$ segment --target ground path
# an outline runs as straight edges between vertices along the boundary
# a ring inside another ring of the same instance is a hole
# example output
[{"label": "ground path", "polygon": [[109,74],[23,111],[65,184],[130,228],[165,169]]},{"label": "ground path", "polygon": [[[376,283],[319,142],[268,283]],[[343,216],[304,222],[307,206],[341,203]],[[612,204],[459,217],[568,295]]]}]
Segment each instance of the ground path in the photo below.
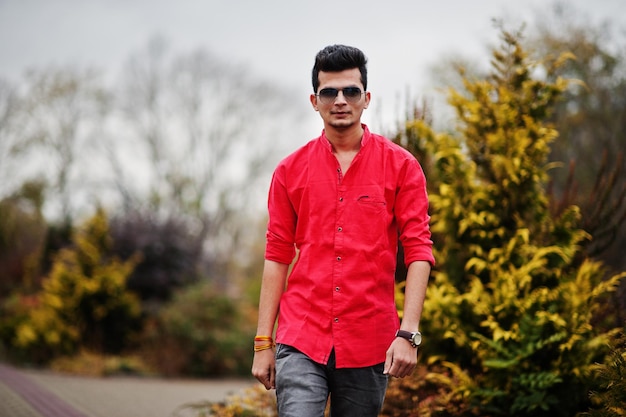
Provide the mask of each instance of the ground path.
[{"label": "ground path", "polygon": [[[174,412],[182,405],[207,401],[214,402],[222,401],[230,395],[242,394],[247,389],[257,385],[252,379],[199,380],[161,379],[134,377],[114,377],[98,378],[71,376],[45,371],[20,369],[0,363],[0,417],[172,417]],[[181,417],[193,416],[188,412],[180,412]]]}]

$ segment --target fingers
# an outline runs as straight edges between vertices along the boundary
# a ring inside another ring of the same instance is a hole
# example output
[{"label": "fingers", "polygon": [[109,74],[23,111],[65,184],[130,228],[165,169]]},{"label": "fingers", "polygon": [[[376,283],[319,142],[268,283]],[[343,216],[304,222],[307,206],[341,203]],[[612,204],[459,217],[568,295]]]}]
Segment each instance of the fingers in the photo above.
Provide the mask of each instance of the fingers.
[{"label": "fingers", "polygon": [[275,371],[275,367],[271,367],[270,372],[270,379],[269,388],[266,385],[266,389],[275,389],[276,388],[275,381],[276,372]]},{"label": "fingers", "polygon": [[257,372],[257,371],[253,369],[253,374],[258,381],[268,390],[275,388],[275,379],[274,372],[273,368],[269,368],[265,370]]},{"label": "fingers", "polygon": [[414,371],[415,367],[415,365],[404,363],[400,364],[396,361],[392,366],[390,371],[389,374],[395,377],[399,378],[403,378],[409,375]]},{"label": "fingers", "polygon": [[275,362],[273,350],[269,349],[261,351],[255,353],[254,356],[252,370],[252,374],[258,381],[262,383],[267,390],[275,388]]},{"label": "fingers", "polygon": [[383,373],[399,378],[403,378],[411,374],[415,369],[417,362],[417,353],[416,349],[409,346],[404,346],[393,343],[392,344],[386,354],[386,359]]},{"label": "fingers", "polygon": [[397,371],[392,369],[391,374],[393,376],[399,378],[403,378],[411,374],[415,368],[415,365],[407,363],[402,363],[404,364],[397,365]]},{"label": "fingers", "polygon": [[390,374],[393,362],[393,351],[391,348],[387,350],[386,355],[386,361],[385,359],[383,374]]},{"label": "fingers", "polygon": [[253,371],[253,374],[258,381],[268,390],[275,388],[275,379],[271,368],[266,371],[267,372],[257,373]]}]

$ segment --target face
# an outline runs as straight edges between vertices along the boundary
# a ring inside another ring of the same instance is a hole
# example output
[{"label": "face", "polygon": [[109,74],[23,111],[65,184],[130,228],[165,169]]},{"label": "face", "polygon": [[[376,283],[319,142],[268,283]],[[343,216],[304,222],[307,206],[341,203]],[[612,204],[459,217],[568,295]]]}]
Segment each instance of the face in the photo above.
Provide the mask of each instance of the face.
[{"label": "face", "polygon": [[[366,91],[355,100],[347,100],[344,93],[340,91],[336,97],[328,103],[323,102],[318,95],[313,94],[309,97],[315,110],[319,112],[324,122],[325,127],[332,127],[338,129],[343,129],[351,127],[356,124],[360,125],[362,112],[368,107],[370,100],[370,93]],[[364,89],[360,79],[360,70],[357,68],[337,72],[319,72],[319,85],[317,93],[326,88],[333,88],[339,90],[349,87],[358,87],[362,92]]]}]

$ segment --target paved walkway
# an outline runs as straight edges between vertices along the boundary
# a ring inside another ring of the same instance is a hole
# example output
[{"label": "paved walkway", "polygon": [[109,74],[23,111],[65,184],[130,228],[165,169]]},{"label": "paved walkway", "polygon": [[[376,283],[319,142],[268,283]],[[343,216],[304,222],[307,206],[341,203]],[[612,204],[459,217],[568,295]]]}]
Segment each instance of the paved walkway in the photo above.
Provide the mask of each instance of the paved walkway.
[{"label": "paved walkway", "polygon": [[129,377],[117,377],[95,378],[64,375],[50,372],[19,369],[0,363],[0,417],[173,417],[176,410],[179,417],[197,417],[192,413],[178,408],[185,404],[222,401],[230,395],[243,394],[247,389],[259,385],[251,379],[209,380],[182,380]]}]

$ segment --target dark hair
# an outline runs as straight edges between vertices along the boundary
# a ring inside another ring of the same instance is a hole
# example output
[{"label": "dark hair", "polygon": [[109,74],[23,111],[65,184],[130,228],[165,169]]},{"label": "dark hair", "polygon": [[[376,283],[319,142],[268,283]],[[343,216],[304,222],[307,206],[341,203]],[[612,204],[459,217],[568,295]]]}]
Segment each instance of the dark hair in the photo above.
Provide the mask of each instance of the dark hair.
[{"label": "dark hair", "polygon": [[315,63],[312,72],[312,82],[314,93],[316,93],[319,86],[319,71],[330,72],[338,72],[355,68],[358,68],[361,74],[361,81],[365,90],[367,90],[367,59],[363,52],[357,48],[343,45],[332,45],[324,48],[316,54]]}]

